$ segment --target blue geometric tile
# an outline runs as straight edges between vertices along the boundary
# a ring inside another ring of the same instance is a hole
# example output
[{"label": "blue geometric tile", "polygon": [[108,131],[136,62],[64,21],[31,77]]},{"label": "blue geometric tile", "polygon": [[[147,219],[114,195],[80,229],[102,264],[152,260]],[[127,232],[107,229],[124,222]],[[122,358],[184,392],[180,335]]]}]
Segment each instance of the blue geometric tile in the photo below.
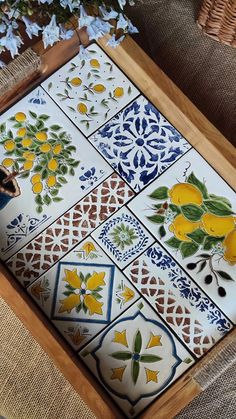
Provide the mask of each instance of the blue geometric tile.
[{"label": "blue geometric tile", "polygon": [[143,409],[149,405],[156,397],[193,364],[194,360],[183,346],[171,333],[159,317],[147,304],[144,300],[140,299],[127,310],[115,321],[101,333],[81,351],[79,355],[128,417],[136,416]]},{"label": "blue geometric tile", "polygon": [[123,177],[137,193],[141,190],[178,159],[183,154],[192,147],[182,136],[164,117],[155,107],[142,96],[140,96],[127,107],[118,114],[109,122],[88,139],[106,159],[111,166]]},{"label": "blue geometric tile", "polygon": [[94,239],[106,250],[109,255],[117,264],[121,268],[123,268],[149,246],[155,241],[148,232],[133,215],[127,208],[124,207],[111,217],[91,234]]},{"label": "blue geometric tile", "polygon": [[181,339],[196,356],[202,356],[221,338],[232,329],[232,325],[218,308],[193,282],[187,274],[185,274],[175,261],[160,245],[154,244],[143,254],[130,265],[126,268],[125,273],[135,286],[149,302],[158,313],[178,335]]}]

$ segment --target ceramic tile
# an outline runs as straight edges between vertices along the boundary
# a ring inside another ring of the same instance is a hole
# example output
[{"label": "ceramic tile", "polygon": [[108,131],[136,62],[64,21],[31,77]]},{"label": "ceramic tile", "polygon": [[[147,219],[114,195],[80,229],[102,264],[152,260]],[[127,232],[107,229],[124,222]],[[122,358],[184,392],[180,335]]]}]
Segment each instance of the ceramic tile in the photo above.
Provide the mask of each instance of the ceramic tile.
[{"label": "ceramic tile", "polygon": [[104,181],[66,213],[60,217],[49,227],[12,257],[6,263],[8,267],[14,275],[24,286],[28,286],[31,282],[41,275],[47,270],[73,247],[88,235],[93,229],[97,227],[113,213],[116,211],[132,197],[134,193],[117,174],[113,173],[109,178]]},{"label": "ceramic tile", "polygon": [[[4,261],[51,223],[60,215],[73,205],[112,172],[111,168],[100,155],[89,143],[64,114],[57,107],[41,88],[37,88],[21,100],[0,117],[0,204],[1,216],[0,239],[0,256]],[[10,179],[5,182],[6,178]]]},{"label": "ceramic tile", "polygon": [[235,223],[236,199],[236,194],[226,183],[195,150],[191,150],[177,162],[157,180],[131,202],[130,207],[133,211],[161,242],[180,264],[232,321],[236,322],[236,312],[234,295],[236,294],[236,227]]},{"label": "ceramic tile", "polygon": [[29,293],[74,349],[78,349],[87,342],[115,318],[139,298],[139,295],[131,283],[125,277],[121,272],[104,253],[100,247],[89,237],[79,245],[62,259],[45,274],[38,279],[27,289]]},{"label": "ceramic tile", "polygon": [[142,294],[176,333],[180,338],[197,357],[204,355],[208,350],[232,328],[232,325],[224,315],[195,284],[187,274],[186,275],[172,257],[168,255],[162,247],[157,244],[155,244],[131,264],[124,272]]},{"label": "ceramic tile", "polygon": [[149,246],[155,241],[145,228],[141,225],[139,221],[127,208],[124,207],[111,217],[101,226],[92,233],[92,236],[116,263],[120,268],[124,268],[126,266]]},{"label": "ceramic tile", "polygon": [[128,417],[133,417],[150,404],[156,397],[194,363],[193,359],[185,348],[176,339],[153,310],[141,298],[80,352],[81,357]]},{"label": "ceramic tile", "polygon": [[178,159],[184,153],[192,147],[182,136],[165,118],[149,101],[141,96],[130,104],[88,139],[106,159],[112,166],[127,182],[137,193],[141,190]]},{"label": "ceramic tile", "polygon": [[139,92],[136,88],[101,49],[98,45],[94,44],[86,48],[90,56],[87,60],[81,60],[78,55],[62,67],[44,82],[43,81],[42,86],[61,108],[81,130],[86,136],[90,135],[125,106],[133,99],[138,96]]}]

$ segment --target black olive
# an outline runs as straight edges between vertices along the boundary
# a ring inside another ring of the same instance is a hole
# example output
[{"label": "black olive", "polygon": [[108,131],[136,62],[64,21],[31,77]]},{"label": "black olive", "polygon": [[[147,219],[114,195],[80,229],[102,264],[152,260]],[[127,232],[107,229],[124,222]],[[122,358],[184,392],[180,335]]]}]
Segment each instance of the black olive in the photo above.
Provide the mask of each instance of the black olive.
[{"label": "black olive", "polygon": [[211,283],[213,278],[211,274],[208,274],[205,278],[205,282],[206,284],[210,284]]},{"label": "black olive", "polygon": [[197,263],[191,263],[187,264],[187,269],[191,270],[195,269],[197,265],[195,264]]},{"label": "black olive", "polygon": [[223,287],[219,287],[218,289],[218,293],[221,297],[225,297],[226,296],[226,292],[224,288]]}]

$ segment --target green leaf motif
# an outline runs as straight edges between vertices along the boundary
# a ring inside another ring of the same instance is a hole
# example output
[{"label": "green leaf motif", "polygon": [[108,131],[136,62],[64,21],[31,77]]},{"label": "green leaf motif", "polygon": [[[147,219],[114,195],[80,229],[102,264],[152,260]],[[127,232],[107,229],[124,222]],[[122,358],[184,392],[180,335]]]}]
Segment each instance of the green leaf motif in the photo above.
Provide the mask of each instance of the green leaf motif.
[{"label": "green leaf motif", "polygon": [[201,262],[198,270],[197,273],[201,272],[206,266],[207,264],[206,260],[202,261],[204,262]]},{"label": "green leaf motif", "polygon": [[134,352],[136,353],[140,353],[142,346],[142,336],[139,330],[138,330],[135,337],[134,344]]},{"label": "green leaf motif", "polygon": [[234,279],[227,273],[223,271],[219,270],[216,271],[217,273],[222,279],[230,281],[234,281]]},{"label": "green leaf motif", "polygon": [[136,383],[138,379],[140,368],[139,362],[137,361],[133,361],[132,364],[131,369],[132,379],[134,384],[136,384]]},{"label": "green leaf motif", "polygon": [[204,203],[208,210],[210,212],[215,215],[220,216],[225,216],[232,215],[233,213],[232,209],[227,205],[223,202],[222,202],[215,200],[205,200]]},{"label": "green leaf motif", "polygon": [[180,208],[176,205],[174,204],[169,204],[169,209],[174,212],[178,214],[182,213],[181,212]]},{"label": "green leaf motif", "polygon": [[29,111],[30,116],[34,119],[37,119],[37,114],[31,111]]},{"label": "green leaf motif", "polygon": [[232,205],[231,202],[226,197],[218,196],[214,194],[210,194],[209,197],[210,198],[213,200],[221,201],[222,202],[229,206],[231,209]]},{"label": "green leaf motif", "polygon": [[54,124],[55,125],[50,126],[50,129],[53,131],[58,131],[62,128],[58,125]]},{"label": "green leaf motif", "polygon": [[163,200],[168,198],[168,188],[164,186],[162,186],[158,188],[148,196],[153,199]]},{"label": "green leaf motif", "polygon": [[156,355],[151,355],[153,354],[147,355],[145,354],[140,356],[140,362],[149,363],[157,362],[162,360],[162,358]]},{"label": "green leaf motif", "polygon": [[212,248],[213,247],[218,243],[222,242],[224,238],[224,236],[221,237],[207,236],[205,239],[203,246],[203,249],[206,250],[211,250]]},{"label": "green leaf motif", "polygon": [[109,355],[114,358],[114,359],[126,361],[124,360],[130,360],[132,357],[132,353],[128,351],[117,351],[119,352],[115,352]]},{"label": "green leaf motif", "polygon": [[163,225],[159,228],[159,232],[160,238],[162,238],[166,235],[166,231]]},{"label": "green leaf motif", "polygon": [[187,236],[197,243],[200,244],[202,244],[204,240],[207,235],[204,231],[200,229],[197,229],[191,233],[187,234]]},{"label": "green leaf motif", "polygon": [[158,224],[163,224],[165,220],[165,217],[160,215],[155,215],[151,216],[147,216],[147,217],[150,221],[155,223]]},{"label": "green leaf motif", "polygon": [[174,237],[171,238],[164,242],[167,244],[167,245],[175,249],[179,249],[179,248],[181,244],[183,242]]},{"label": "green leaf motif", "polygon": [[200,206],[193,204],[189,204],[187,205],[183,205],[181,208],[181,210],[183,214],[189,221],[193,221],[194,222],[199,221],[204,213],[204,212]]},{"label": "green leaf motif", "polygon": [[185,258],[191,256],[196,253],[199,247],[197,243],[190,242],[186,242],[181,244],[180,249],[182,257]]},{"label": "green leaf motif", "polygon": [[192,184],[198,188],[201,192],[202,194],[204,199],[207,199],[208,197],[208,192],[206,187],[205,184],[198,179],[193,172],[188,176],[187,181],[188,183]]}]

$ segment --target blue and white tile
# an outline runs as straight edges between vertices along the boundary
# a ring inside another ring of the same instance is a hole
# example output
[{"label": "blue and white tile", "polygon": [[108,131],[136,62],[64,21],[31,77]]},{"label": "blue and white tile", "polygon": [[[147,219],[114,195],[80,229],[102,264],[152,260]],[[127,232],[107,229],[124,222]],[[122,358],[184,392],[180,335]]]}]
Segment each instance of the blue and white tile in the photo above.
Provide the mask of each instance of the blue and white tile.
[{"label": "blue and white tile", "polygon": [[198,357],[203,355],[220,339],[231,330],[233,326],[219,309],[180,267],[170,255],[159,245],[155,243],[144,253],[127,267],[124,272],[132,283],[147,300],[157,312],[168,324],[191,351]]},{"label": "blue and white tile", "polygon": [[77,350],[92,338],[112,321],[116,317],[125,310],[139,298],[139,294],[133,286],[96,243],[90,237],[81,243],[72,251],[63,258],[45,274],[35,281],[27,290],[31,296],[41,308],[51,321],[74,349]]},{"label": "blue and white tile", "polygon": [[136,192],[140,191],[183,155],[192,146],[185,139],[145,97],[141,96],[130,104],[105,125],[89,138],[89,140],[114,168]]},{"label": "blue and white tile", "polygon": [[120,268],[124,268],[126,266],[153,243],[154,240],[147,230],[143,227],[137,218],[125,207],[124,207],[118,211],[93,232],[92,236],[116,263]]},{"label": "blue and white tile", "polygon": [[[0,258],[5,260],[15,253],[60,216],[112,173],[112,169],[88,141],[55,104],[40,86],[0,116],[0,209],[1,215],[0,238]],[[4,184],[7,177],[9,181]]]},{"label": "blue and white tile", "polygon": [[111,118],[132,100],[139,95],[139,91],[110,59],[97,44],[93,44],[87,48],[88,58],[82,62],[78,54],[45,81],[41,85],[59,106],[79,128],[86,136],[90,135]]},{"label": "blue and white tile", "polygon": [[128,206],[144,224],[206,293],[232,321],[236,324],[236,308],[235,304],[236,282],[236,193],[212,168],[200,155],[197,151],[192,149],[161,176],[130,202]]},{"label": "blue and white tile", "polygon": [[144,300],[140,299],[82,350],[79,355],[124,412],[127,417],[133,417],[137,415],[145,408],[163,391],[194,363],[193,358],[184,347],[170,332],[156,313],[147,304]]}]

